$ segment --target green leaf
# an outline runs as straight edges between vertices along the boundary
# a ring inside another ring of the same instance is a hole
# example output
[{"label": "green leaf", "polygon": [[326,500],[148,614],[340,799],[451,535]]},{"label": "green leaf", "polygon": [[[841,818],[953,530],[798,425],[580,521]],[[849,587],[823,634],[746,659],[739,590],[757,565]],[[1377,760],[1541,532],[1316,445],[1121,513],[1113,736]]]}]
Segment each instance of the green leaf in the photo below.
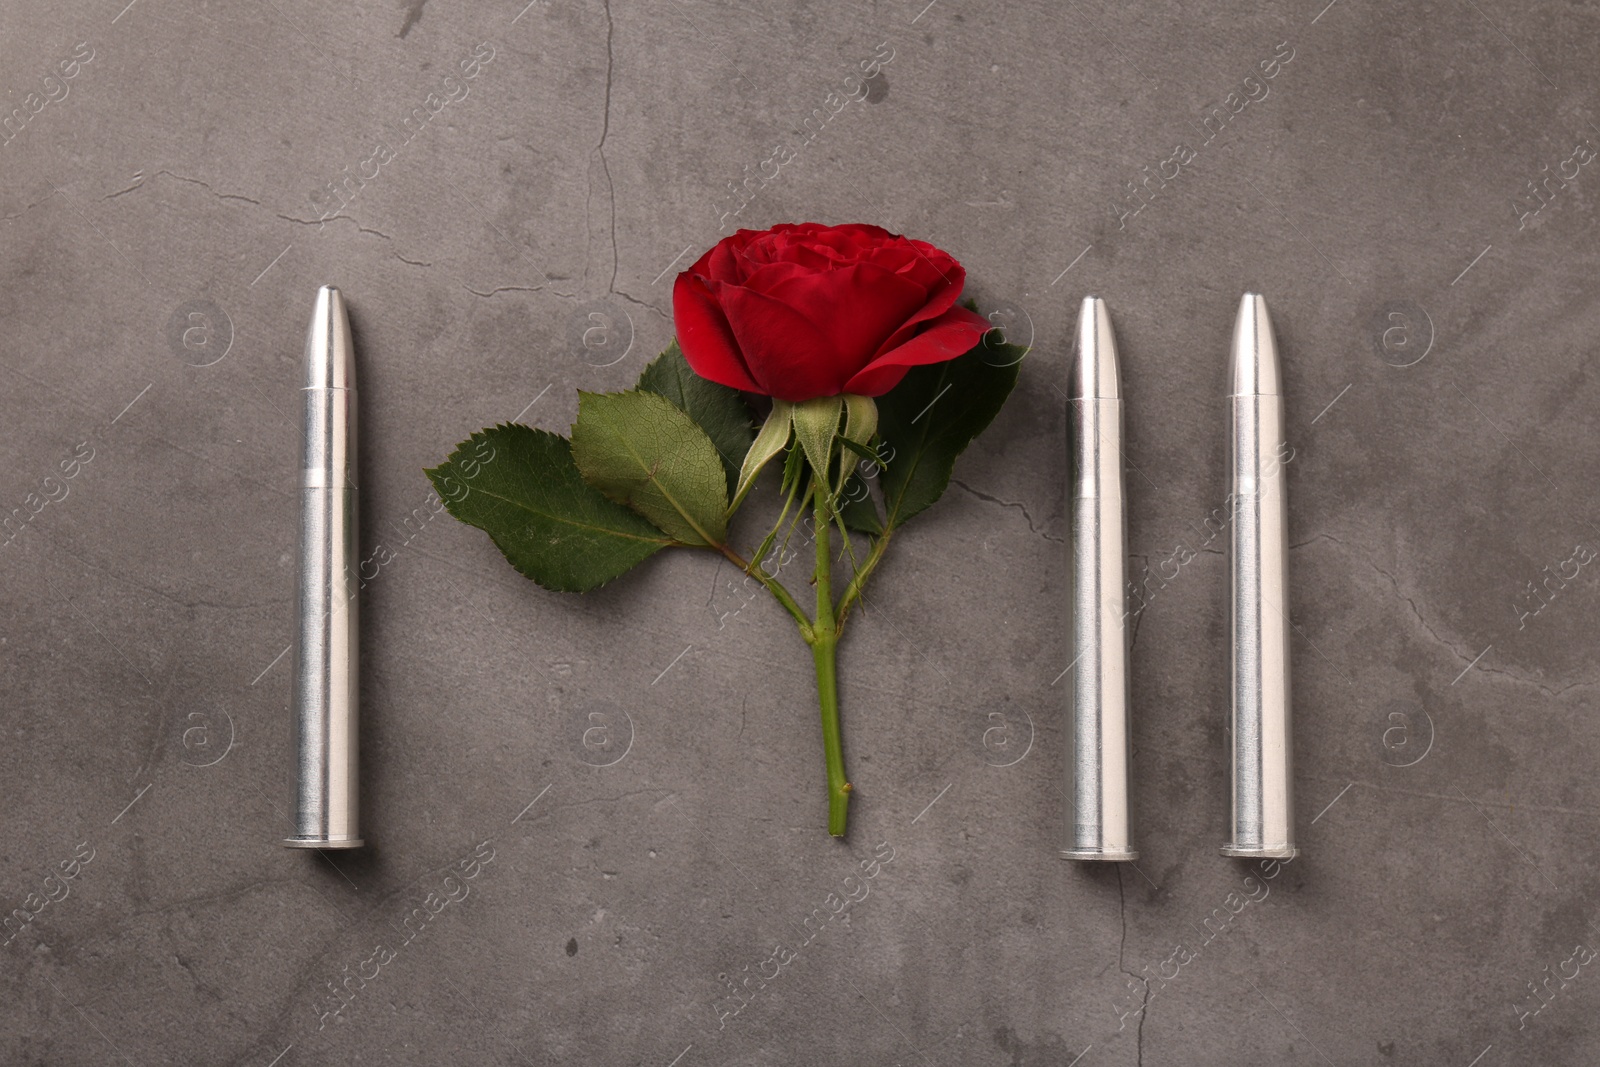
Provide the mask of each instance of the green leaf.
[{"label": "green leaf", "polygon": [[829,486],[828,472],[835,439],[838,435],[840,419],[844,404],[842,395],[812,399],[793,405],[792,418],[796,437],[814,474],[814,483],[824,487]]},{"label": "green leaf", "polygon": [[937,501],[948,486],[957,456],[993,420],[1014,387],[1024,349],[1001,342],[997,331],[991,331],[976,348],[950,362],[913,367],[899,385],[878,400],[880,450],[888,459],[881,481],[885,505],[885,528],[896,528]]},{"label": "green leaf", "polygon": [[725,469],[729,492],[734,493],[744,459],[751,446],[754,433],[751,412],[738,391],[702,378],[694,372],[675,341],[642,371],[636,388],[662,396],[688,415],[706,434],[713,443]]},{"label": "green leaf", "polygon": [[791,421],[792,404],[774,397],[772,411],[748,450],[738,475],[736,488],[729,508],[730,512],[738,508],[754,483],[761,470],[788,444],[792,434]]},{"label": "green leaf", "polygon": [[611,581],[671,542],[667,536],[630,510],[610,500],[584,481],[573,461],[568,440],[555,434],[521,425],[502,425],[478,432],[457,447],[443,464],[425,471],[447,509],[459,520],[485,531],[510,562],[521,574],[551,590],[581,592]]},{"label": "green leaf", "polygon": [[690,416],[657,393],[635,390],[610,394],[579,392],[579,412],[572,439],[573,458],[586,481],[610,498],[634,509],[677,541],[691,545],[719,544],[725,539],[728,498],[724,471],[712,441]]}]

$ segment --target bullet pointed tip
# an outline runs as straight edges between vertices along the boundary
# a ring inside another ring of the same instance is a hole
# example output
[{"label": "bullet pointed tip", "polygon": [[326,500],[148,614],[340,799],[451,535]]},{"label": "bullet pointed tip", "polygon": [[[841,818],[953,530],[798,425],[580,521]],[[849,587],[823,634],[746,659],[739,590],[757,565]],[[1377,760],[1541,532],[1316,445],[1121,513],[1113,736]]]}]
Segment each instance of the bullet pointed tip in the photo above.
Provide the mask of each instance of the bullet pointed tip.
[{"label": "bullet pointed tip", "polygon": [[1120,376],[1115,339],[1105,300],[1094,296],[1086,296],[1081,304],[1076,348],[1072,370],[1069,394],[1071,398],[1120,398]]},{"label": "bullet pointed tip", "polygon": [[352,341],[347,309],[343,295],[336,287],[322,286],[318,291],[306,345],[306,388],[355,388],[355,381]]},{"label": "bullet pointed tip", "polygon": [[1231,395],[1281,395],[1281,371],[1272,324],[1265,299],[1259,293],[1247,292],[1241,298],[1235,324],[1231,365],[1232,376]]}]

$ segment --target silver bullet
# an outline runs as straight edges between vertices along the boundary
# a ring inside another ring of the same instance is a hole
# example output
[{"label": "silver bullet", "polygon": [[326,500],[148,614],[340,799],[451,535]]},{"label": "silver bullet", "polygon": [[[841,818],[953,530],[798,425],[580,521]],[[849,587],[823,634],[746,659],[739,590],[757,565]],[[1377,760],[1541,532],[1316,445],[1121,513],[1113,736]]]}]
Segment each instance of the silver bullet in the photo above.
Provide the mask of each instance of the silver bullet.
[{"label": "silver bullet", "polygon": [[1293,454],[1286,446],[1281,368],[1266,304],[1260,295],[1247,292],[1241,300],[1235,326],[1232,357],[1232,505],[1231,571],[1232,711],[1231,838],[1220,850],[1227,856],[1294,858],[1290,668],[1286,464]]},{"label": "silver bullet", "polygon": [[1130,739],[1128,650],[1126,505],[1123,469],[1123,407],[1115,340],[1104,300],[1088,296],[1081,305],[1069,400],[1073,412],[1070,462],[1074,471],[1071,506],[1073,658],[1071,733],[1073,745],[1067,784],[1069,843],[1059,854],[1065,859],[1128,862],[1139,858],[1131,843],[1129,804]]},{"label": "silver bullet", "polygon": [[358,826],[358,495],[356,481],[356,382],[350,326],[343,296],[336,288],[320,288],[306,344],[297,590],[297,626],[293,675],[293,705],[297,778],[295,829],[282,844],[297,848],[353,848],[363,845]]}]

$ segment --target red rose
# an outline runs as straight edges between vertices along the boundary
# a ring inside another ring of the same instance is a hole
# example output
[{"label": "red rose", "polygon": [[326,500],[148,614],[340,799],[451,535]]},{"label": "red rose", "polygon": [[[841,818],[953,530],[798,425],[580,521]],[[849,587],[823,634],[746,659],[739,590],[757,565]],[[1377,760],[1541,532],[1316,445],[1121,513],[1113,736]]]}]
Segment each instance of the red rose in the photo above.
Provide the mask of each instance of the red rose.
[{"label": "red rose", "polygon": [[948,361],[972,349],[991,326],[983,317],[955,305],[966,276],[959,262],[935,246],[864,224],[835,225],[781,224],[766,231],[740,230],[717,244],[676,279],[673,300],[678,342],[694,372],[722,385],[794,402],[847,393],[878,397],[899,383],[911,366]]}]

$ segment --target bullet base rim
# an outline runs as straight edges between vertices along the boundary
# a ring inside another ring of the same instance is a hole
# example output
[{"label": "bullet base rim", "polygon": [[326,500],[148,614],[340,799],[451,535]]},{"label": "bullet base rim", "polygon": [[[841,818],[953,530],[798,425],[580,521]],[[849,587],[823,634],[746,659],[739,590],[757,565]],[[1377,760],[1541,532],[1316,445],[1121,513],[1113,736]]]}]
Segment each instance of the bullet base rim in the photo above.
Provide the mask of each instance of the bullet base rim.
[{"label": "bullet base rim", "polygon": [[1106,862],[1129,862],[1139,859],[1139,851],[1132,849],[1080,848],[1076,849],[1063,849],[1059,851],[1060,858],[1072,860]]},{"label": "bullet base rim", "polygon": [[1298,856],[1299,850],[1295,845],[1273,846],[1246,846],[1229,843],[1220,847],[1221,855],[1239,858],[1261,858],[1292,859]]},{"label": "bullet base rim", "polygon": [[285,839],[281,842],[284,847],[303,849],[350,849],[364,846],[365,842],[362,838],[291,837]]}]

